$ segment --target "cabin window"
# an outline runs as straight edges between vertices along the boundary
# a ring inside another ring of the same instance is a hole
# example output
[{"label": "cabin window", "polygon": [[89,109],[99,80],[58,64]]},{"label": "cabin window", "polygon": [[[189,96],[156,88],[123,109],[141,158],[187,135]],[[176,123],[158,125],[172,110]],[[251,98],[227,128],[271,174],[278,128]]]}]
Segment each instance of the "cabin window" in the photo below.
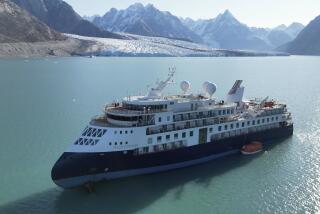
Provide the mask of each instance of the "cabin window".
[{"label": "cabin window", "polygon": [[159,117],[158,120],[159,124],[161,121],[161,117]]},{"label": "cabin window", "polygon": [[213,130],[212,126],[210,129],[209,127],[209,132],[212,132]]},{"label": "cabin window", "polygon": [[175,102],[170,102],[170,105],[173,105],[174,103]]},{"label": "cabin window", "polygon": [[218,126],[218,131],[221,131],[222,130],[222,126]]},{"label": "cabin window", "polygon": [[223,113],[221,114],[225,115],[226,114],[226,110],[223,110]]},{"label": "cabin window", "polygon": [[230,109],[227,109],[227,114],[230,114]]},{"label": "cabin window", "polygon": [[231,109],[231,114],[233,114],[234,113],[234,109]]},{"label": "cabin window", "polygon": [[133,130],[131,130],[130,132],[132,135],[133,131]]},{"label": "cabin window", "polygon": [[193,131],[189,131],[191,132],[189,134],[191,138],[193,135]]},{"label": "cabin window", "polygon": [[152,137],[151,137],[149,138],[148,139],[148,144],[152,144]]},{"label": "cabin window", "polygon": [[117,131],[114,131],[114,134],[117,134]]},{"label": "cabin window", "polygon": [[117,142],[115,142],[115,145],[117,145]]},{"label": "cabin window", "polygon": [[122,131],[120,131],[120,134],[122,134]]},{"label": "cabin window", "polygon": [[120,142],[120,145],[122,145],[122,142]]},{"label": "cabin window", "polygon": [[126,129],[125,134],[128,134],[128,131]]},{"label": "cabin window", "polygon": [[245,122],[242,122],[242,127],[244,127],[245,126]]},{"label": "cabin window", "polygon": [[257,124],[260,124],[260,119],[258,119],[257,122]]},{"label": "cabin window", "polygon": [[276,121],[278,121],[278,116],[276,116]]},{"label": "cabin window", "polygon": [[167,121],[170,121],[170,116],[167,116]]},{"label": "cabin window", "polygon": [[236,128],[239,128],[239,123],[236,123]]},{"label": "cabin window", "polygon": [[183,132],[182,134],[182,138],[186,138],[186,132]]},{"label": "cabin window", "polygon": [[221,110],[218,110],[218,115],[221,115]]},{"label": "cabin window", "polygon": [[255,120],[253,120],[252,123],[252,125],[255,125]]},{"label": "cabin window", "polygon": [[149,147],[143,147],[143,151],[144,153],[148,153],[149,151]]},{"label": "cabin window", "polygon": [[175,133],[174,135],[174,139],[178,139],[178,133]]},{"label": "cabin window", "polygon": [[233,129],[234,128],[234,124],[230,124],[230,129]]},{"label": "cabin window", "polygon": [[267,120],[268,124],[270,120],[268,117]]},{"label": "cabin window", "polygon": [[167,150],[167,144],[163,144],[163,146],[162,144],[163,150]]},{"label": "cabin window", "polygon": [[271,121],[274,121],[274,117],[273,118],[272,116]]},{"label": "cabin window", "polygon": [[170,135],[166,135],[166,140],[169,141],[170,139]]},{"label": "cabin window", "polygon": [[113,145],[111,144],[113,143],[109,142],[109,146]]},{"label": "cabin window", "polygon": [[158,136],[157,139],[158,142],[161,142],[162,138],[161,136]]},{"label": "cabin window", "polygon": [[224,128],[226,131],[228,129],[228,125],[225,125]]},{"label": "cabin window", "polygon": [[126,144],[128,144],[127,140],[125,143]]},{"label": "cabin window", "polygon": [[103,129],[103,135],[107,132],[106,128],[104,131]]},{"label": "cabin window", "polygon": [[262,123],[265,123],[265,119],[262,119]]},{"label": "cabin window", "polygon": [[248,120],[247,125],[250,126],[250,121],[249,122]]}]

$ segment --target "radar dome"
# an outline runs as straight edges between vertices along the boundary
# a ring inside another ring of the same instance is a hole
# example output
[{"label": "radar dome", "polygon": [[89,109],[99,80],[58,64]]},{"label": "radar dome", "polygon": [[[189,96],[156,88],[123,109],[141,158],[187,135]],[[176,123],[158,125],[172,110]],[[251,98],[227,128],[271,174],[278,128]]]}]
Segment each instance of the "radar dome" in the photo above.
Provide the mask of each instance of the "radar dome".
[{"label": "radar dome", "polygon": [[206,81],[205,81],[202,86],[204,91],[207,92],[207,87],[209,83],[210,85],[210,82]]},{"label": "radar dome", "polygon": [[185,94],[190,88],[191,84],[187,81],[182,81],[180,84],[181,91],[182,90]]},{"label": "radar dome", "polygon": [[217,88],[215,84],[213,83],[208,83],[206,87],[206,91],[210,96],[210,97],[215,93]]}]

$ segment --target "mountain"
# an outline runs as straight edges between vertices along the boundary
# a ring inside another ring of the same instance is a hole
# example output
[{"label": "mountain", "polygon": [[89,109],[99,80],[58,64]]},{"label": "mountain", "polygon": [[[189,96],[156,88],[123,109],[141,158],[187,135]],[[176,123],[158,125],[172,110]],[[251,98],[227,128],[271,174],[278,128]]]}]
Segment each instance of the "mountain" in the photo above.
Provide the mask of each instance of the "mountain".
[{"label": "mountain", "polygon": [[168,12],[164,12],[157,9],[153,5],[149,4],[145,6],[139,3],[136,3],[123,10],[118,10],[114,8],[107,12],[104,16],[100,17],[96,17],[93,21],[94,24],[106,30],[113,32],[122,32],[140,35],[173,38],[187,40],[197,42],[202,42],[201,38],[185,26],[183,24],[180,19]]},{"label": "mountain", "polygon": [[40,42],[58,40],[65,40],[66,38],[62,35],[56,31],[52,30],[46,25],[15,4],[9,0],[0,0],[0,43],[5,43],[28,42]]},{"label": "mountain", "polygon": [[274,30],[281,31],[287,33],[291,38],[292,36],[292,39],[296,38],[297,35],[302,31],[305,26],[302,24],[297,22],[293,22],[291,25],[287,26],[283,24],[278,26],[272,30]]},{"label": "mountain", "polygon": [[292,54],[303,55],[320,55],[320,16],[318,16],[307,25],[298,35],[293,41],[286,44],[278,48],[278,50],[285,51]]},{"label": "mountain", "polygon": [[121,36],[106,31],[99,28],[88,21],[83,19],[80,15],[76,13],[70,5],[65,2],[61,0],[11,0],[18,5],[26,10],[53,29],[65,33],[76,34],[85,36],[106,37],[117,38],[121,38]]},{"label": "mountain", "polygon": [[195,30],[196,33],[202,37],[205,43],[213,47],[228,49],[237,49],[260,50],[271,50],[272,48],[268,43],[258,37],[251,31],[249,27],[241,23],[233,16],[229,10],[226,10],[223,14],[219,14],[216,18],[209,20],[202,20],[199,22],[197,22],[190,28]]}]

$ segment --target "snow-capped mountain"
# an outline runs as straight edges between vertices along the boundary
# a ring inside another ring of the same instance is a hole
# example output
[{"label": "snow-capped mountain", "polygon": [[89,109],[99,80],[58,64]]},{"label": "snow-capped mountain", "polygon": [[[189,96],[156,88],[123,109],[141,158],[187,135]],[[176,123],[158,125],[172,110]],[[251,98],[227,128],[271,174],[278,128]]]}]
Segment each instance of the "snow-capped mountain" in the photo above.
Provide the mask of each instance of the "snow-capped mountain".
[{"label": "snow-capped mountain", "polygon": [[145,6],[140,3],[136,3],[123,10],[118,10],[114,8],[107,12],[104,16],[100,17],[96,17],[93,21],[93,23],[102,28],[109,31],[116,32],[123,32],[140,35],[151,36],[156,36],[181,39],[188,40],[196,42],[200,42],[202,41],[201,37],[196,34],[183,24],[180,19],[168,12],[161,11],[154,7],[153,5],[149,4]]},{"label": "snow-capped mountain", "polygon": [[293,23],[289,26],[281,25],[273,29],[269,28],[265,28],[249,27],[236,19],[228,9],[223,14],[219,14],[216,18],[205,20],[193,20],[189,18],[181,19],[183,23],[200,36],[201,36],[205,43],[213,47],[216,47],[232,49],[240,49],[263,50],[271,50],[294,39],[298,33],[305,27],[299,23]]},{"label": "snow-capped mountain", "polygon": [[216,18],[208,20],[204,20],[196,21],[190,26],[190,29],[193,29],[196,33],[202,37],[205,43],[213,47],[229,49],[238,49],[261,50],[271,50],[272,48],[268,43],[258,37],[251,31],[249,27],[244,24],[240,22],[233,16],[229,10],[226,10],[223,14],[219,14]]}]

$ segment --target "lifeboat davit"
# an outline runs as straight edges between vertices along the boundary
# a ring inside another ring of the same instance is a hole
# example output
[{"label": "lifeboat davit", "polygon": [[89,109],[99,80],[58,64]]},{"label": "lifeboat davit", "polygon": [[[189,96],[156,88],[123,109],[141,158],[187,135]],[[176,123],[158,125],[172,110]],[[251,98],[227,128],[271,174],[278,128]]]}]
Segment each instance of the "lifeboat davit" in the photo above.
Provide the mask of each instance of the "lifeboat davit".
[{"label": "lifeboat davit", "polygon": [[250,143],[245,145],[241,148],[241,153],[244,155],[251,155],[256,154],[262,151],[263,151],[263,144],[260,142],[254,141]]}]

